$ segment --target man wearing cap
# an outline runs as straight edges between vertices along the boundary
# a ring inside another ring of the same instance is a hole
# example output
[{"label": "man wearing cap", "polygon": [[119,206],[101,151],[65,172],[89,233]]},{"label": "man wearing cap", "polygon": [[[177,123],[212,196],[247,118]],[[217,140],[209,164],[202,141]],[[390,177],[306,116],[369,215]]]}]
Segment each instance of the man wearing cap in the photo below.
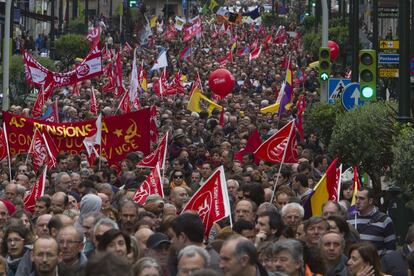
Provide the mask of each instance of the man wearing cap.
[{"label": "man wearing cap", "polygon": [[167,271],[167,267],[168,259],[170,248],[171,243],[168,236],[163,233],[159,232],[156,232],[151,235],[148,239],[146,243],[147,248],[148,252],[148,256],[149,256],[157,260],[160,265],[165,272]]}]

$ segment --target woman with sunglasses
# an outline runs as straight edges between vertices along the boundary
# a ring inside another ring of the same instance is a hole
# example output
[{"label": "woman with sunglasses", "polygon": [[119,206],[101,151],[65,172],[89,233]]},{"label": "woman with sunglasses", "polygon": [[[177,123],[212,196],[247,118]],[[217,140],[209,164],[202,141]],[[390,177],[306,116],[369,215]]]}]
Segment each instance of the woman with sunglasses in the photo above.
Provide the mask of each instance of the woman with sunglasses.
[{"label": "woman with sunglasses", "polygon": [[184,178],[184,175],[183,171],[177,170],[173,170],[173,171],[170,178],[170,188],[173,189],[176,187],[182,187],[187,189],[188,187],[188,186]]}]

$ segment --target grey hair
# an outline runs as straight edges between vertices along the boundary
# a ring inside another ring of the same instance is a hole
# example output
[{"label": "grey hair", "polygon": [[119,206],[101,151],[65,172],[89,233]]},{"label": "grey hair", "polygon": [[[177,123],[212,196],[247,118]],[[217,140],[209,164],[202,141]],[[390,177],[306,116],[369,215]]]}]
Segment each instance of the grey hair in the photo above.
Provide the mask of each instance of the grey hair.
[{"label": "grey hair", "polygon": [[274,254],[278,254],[283,251],[287,251],[295,261],[301,263],[302,266],[304,262],[303,259],[303,247],[301,243],[299,241],[291,239],[286,239],[288,240],[280,240],[275,243],[273,249]]},{"label": "grey hair", "polygon": [[160,275],[161,275],[162,272],[161,267],[158,262],[154,259],[150,257],[142,257],[144,258],[140,258],[133,266],[133,271],[134,275],[138,275],[146,268],[152,268],[152,267],[157,269]]},{"label": "grey hair", "polygon": [[65,175],[68,175],[70,178],[70,175],[66,172],[62,172],[58,173],[56,177],[55,182],[57,184],[61,182],[61,178]]},{"label": "grey hair", "polygon": [[288,210],[293,209],[295,209],[299,211],[301,218],[305,217],[304,216],[304,209],[300,204],[295,202],[291,202],[282,207],[281,213],[282,217],[284,217],[288,211]]},{"label": "grey hair", "polygon": [[108,218],[104,217],[104,218],[99,219],[96,223],[93,229],[93,236],[95,235],[97,228],[101,225],[106,225],[112,227],[114,229],[120,230],[119,229],[119,227],[117,223],[112,220]]},{"label": "grey hair", "polygon": [[196,254],[202,257],[204,261],[204,267],[208,267],[210,263],[210,256],[206,249],[194,245],[190,245],[185,247],[179,252],[178,257],[178,262],[183,256],[190,257],[194,257]]},{"label": "grey hair", "polygon": [[235,184],[238,190],[239,186],[240,186],[238,181],[234,179],[228,179],[227,182],[231,182],[235,183]]}]

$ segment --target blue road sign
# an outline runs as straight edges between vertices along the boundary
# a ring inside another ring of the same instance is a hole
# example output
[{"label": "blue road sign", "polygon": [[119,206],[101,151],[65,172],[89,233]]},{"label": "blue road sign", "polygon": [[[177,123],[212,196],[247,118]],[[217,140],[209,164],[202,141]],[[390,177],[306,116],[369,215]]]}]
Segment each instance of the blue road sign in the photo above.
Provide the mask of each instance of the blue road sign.
[{"label": "blue road sign", "polygon": [[378,62],[381,64],[399,64],[399,54],[388,54],[380,53],[379,56]]},{"label": "blue road sign", "polygon": [[346,110],[350,110],[356,106],[360,107],[364,105],[364,102],[361,100],[360,95],[360,84],[358,83],[351,83],[346,86],[342,95],[342,102],[343,106]]},{"label": "blue road sign", "polygon": [[342,98],[342,94],[344,90],[344,89],[351,81],[350,79],[332,78],[330,78],[328,84],[328,103],[334,104],[336,100],[340,100]]}]

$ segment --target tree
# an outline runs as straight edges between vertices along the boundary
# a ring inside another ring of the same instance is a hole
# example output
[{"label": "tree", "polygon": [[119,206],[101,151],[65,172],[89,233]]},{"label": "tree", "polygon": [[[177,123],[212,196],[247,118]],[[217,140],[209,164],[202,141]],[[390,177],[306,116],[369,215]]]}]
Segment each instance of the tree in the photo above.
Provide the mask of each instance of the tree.
[{"label": "tree", "polygon": [[304,131],[306,136],[312,133],[316,134],[320,141],[326,146],[328,146],[330,142],[332,133],[336,118],[340,114],[344,112],[344,110],[339,102],[334,105],[326,103],[319,103],[311,107],[308,113],[305,113],[304,118]]},{"label": "tree", "polygon": [[396,117],[396,113],[390,105],[382,102],[367,104],[359,109],[353,109],[338,116],[333,131],[329,147],[329,151],[335,156],[339,156],[342,162],[351,165],[356,165],[364,171],[367,172],[373,181],[374,188],[377,192],[381,191],[380,177],[392,165],[392,154],[391,147],[395,133]]},{"label": "tree", "polygon": [[63,35],[58,38],[55,43],[55,48],[56,46],[55,53],[56,57],[61,60],[62,63],[66,69],[74,63],[75,58],[84,58],[87,54],[89,50],[89,43],[85,36],[81,35],[73,34],[66,34],[68,35]]},{"label": "tree", "polygon": [[410,125],[405,125],[398,133],[395,137],[394,142],[392,146],[392,151],[394,158],[392,165],[392,176],[396,181],[397,184],[406,190],[410,191],[414,191],[414,128]]}]

